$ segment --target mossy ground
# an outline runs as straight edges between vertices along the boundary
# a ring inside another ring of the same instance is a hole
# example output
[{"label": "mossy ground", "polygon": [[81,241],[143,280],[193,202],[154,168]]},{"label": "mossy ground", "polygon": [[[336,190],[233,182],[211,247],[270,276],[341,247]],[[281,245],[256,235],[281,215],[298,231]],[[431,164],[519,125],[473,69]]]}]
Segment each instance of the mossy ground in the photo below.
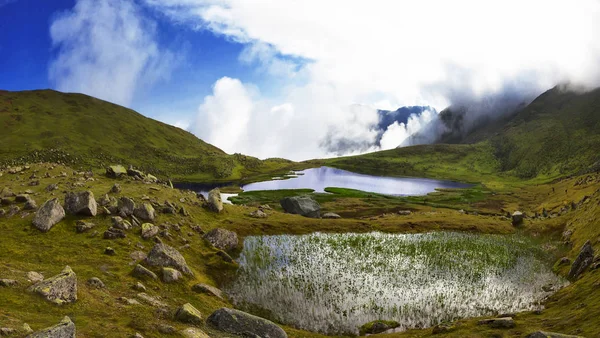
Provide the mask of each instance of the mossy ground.
[{"label": "mossy ground", "polygon": [[[542,184],[476,177],[483,183],[470,189],[438,191],[425,197],[401,197],[397,198],[343,189],[331,189],[332,195],[316,196],[323,204],[324,211],[333,211],[345,217],[338,220],[312,219],[282,213],[278,209],[277,199],[290,192],[259,192],[241,194],[243,205],[227,205],[221,214],[212,213],[201,206],[195,194],[154,184],[150,185],[128,179],[116,180],[104,177],[101,168],[95,171],[94,181],[85,182],[69,168],[61,166],[48,170],[49,164],[41,164],[15,175],[3,171],[0,181],[0,189],[7,186],[15,192],[34,190],[33,198],[40,204],[54,196],[62,200],[66,191],[92,190],[98,200],[115,183],[121,183],[122,192],[113,196],[129,196],[140,202],[144,195],[162,202],[166,200],[185,206],[191,216],[158,214],[156,225],[166,222],[182,224],[181,233],[172,231],[173,238],[163,240],[172,247],[180,248],[189,240],[190,247],[179,249],[196,275],[174,284],[166,284],[159,281],[142,281],[148,288],[147,294],[161,297],[173,313],[179,305],[189,302],[207,317],[213,310],[232,304],[207,295],[193,293],[189,287],[199,282],[217,285],[234,271],[235,266],[224,262],[202,238],[191,230],[191,225],[199,225],[206,231],[216,227],[222,227],[236,231],[240,237],[264,234],[302,234],[314,232],[420,232],[438,230],[467,231],[504,234],[517,232],[527,236],[558,240],[565,228],[574,229],[570,246],[547,247],[549,255],[567,254],[573,261],[585,240],[591,240],[596,252],[600,251],[600,193],[600,179],[598,175],[586,175]],[[101,234],[110,226],[110,218],[102,215],[92,218],[69,216],[45,234],[30,226],[33,214],[20,213],[10,218],[0,217],[0,277],[18,279],[22,284],[16,288],[0,288],[0,326],[19,327],[25,322],[38,329],[56,324],[66,314],[76,323],[79,337],[127,337],[138,331],[146,337],[160,337],[156,326],[162,323],[181,329],[189,326],[172,320],[172,316],[162,317],[148,305],[124,305],[118,297],[135,298],[136,292],[130,287],[138,280],[130,275],[134,265],[129,253],[139,250],[148,252],[154,244],[152,240],[141,240],[139,229],[129,230],[126,239],[104,240]],[[550,297],[542,314],[522,313],[517,315],[515,329],[503,330],[477,325],[477,319],[467,319],[456,322],[456,330],[435,336],[456,337],[519,337],[538,329],[595,337],[600,337],[600,270],[586,272],[579,280]],[[56,306],[27,291],[26,271],[38,271],[49,277],[58,273],[69,264],[77,274],[79,282],[79,300],[73,305]],[[590,196],[587,202],[559,216],[543,219],[526,219],[522,227],[514,228],[499,210],[522,210],[530,214],[545,208],[553,214],[563,207],[582,200],[585,196]],[[258,204],[268,203],[275,208],[266,219],[256,219],[249,216]],[[75,221],[83,218],[96,223],[97,227],[84,234],[76,234]],[[431,328],[392,334],[388,337],[425,337],[433,334]],[[283,326],[290,337],[323,337],[321,335]],[[91,277],[100,277],[106,285],[106,289],[92,289],[84,283]],[[36,171],[40,181],[39,186],[29,186],[29,176]],[[43,189],[51,183],[59,183],[59,189],[52,194]],[[106,256],[103,251],[108,245],[118,252],[115,256]],[[215,338],[223,335],[204,325],[203,329]],[[397,215],[397,210],[412,210],[411,216]],[[558,267],[557,272],[566,275],[568,267]],[[85,187],[71,187],[74,182],[83,182]],[[68,172],[68,177],[57,177],[62,172]],[[53,178],[41,178],[48,171]],[[459,209],[469,210],[469,214],[458,212]]]}]

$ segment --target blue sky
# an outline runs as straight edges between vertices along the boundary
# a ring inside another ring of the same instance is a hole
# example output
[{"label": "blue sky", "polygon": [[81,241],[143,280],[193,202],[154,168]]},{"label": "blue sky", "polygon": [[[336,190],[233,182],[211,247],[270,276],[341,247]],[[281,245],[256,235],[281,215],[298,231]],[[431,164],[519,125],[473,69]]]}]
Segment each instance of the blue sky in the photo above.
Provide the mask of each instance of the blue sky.
[{"label": "blue sky", "polygon": [[430,106],[439,111],[451,104],[485,107],[490,97],[506,97],[507,90],[527,100],[559,83],[569,82],[586,89],[600,85],[600,2],[593,0],[570,1],[564,0],[495,0],[483,2],[474,0],[373,1],[317,0],[251,1],[247,0],[0,0],[0,89],[17,90],[48,88],[68,92],[80,92],[132,108],[145,115],[183,128],[230,153],[239,152],[260,157],[283,157],[297,160],[394,148],[411,142],[411,135],[436,128],[424,128],[438,120],[434,111],[412,117],[404,123],[394,123],[378,131],[379,116],[377,110],[417,105]]}]

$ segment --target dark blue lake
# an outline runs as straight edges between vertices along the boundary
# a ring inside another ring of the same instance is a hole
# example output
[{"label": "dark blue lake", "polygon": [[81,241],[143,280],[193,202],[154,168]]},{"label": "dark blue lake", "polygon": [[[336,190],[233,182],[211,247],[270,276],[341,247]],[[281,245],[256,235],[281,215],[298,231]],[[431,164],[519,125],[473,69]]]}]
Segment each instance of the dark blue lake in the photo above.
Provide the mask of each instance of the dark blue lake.
[{"label": "dark blue lake", "polygon": [[[411,195],[424,195],[441,188],[466,188],[473,185],[457,182],[422,178],[400,177],[385,177],[359,174],[344,170],[328,167],[319,167],[296,172],[292,177],[283,179],[279,178],[272,180],[247,184],[240,187],[245,191],[296,189],[312,189],[316,192],[325,192],[324,188],[331,187],[345,188],[390,195],[402,196]],[[206,194],[211,189],[223,186],[228,184],[175,184],[179,188],[189,189]]]}]

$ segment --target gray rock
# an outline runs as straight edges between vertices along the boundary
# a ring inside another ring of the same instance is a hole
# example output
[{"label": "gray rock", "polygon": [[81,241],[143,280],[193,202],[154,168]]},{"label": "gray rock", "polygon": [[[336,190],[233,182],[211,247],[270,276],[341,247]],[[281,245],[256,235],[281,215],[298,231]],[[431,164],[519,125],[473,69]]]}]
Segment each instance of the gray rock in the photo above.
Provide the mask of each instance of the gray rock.
[{"label": "gray rock", "polygon": [[258,209],[249,214],[251,217],[256,218],[267,218],[268,216],[265,212],[260,209]]},{"label": "gray rock", "polygon": [[144,204],[134,209],[134,212],[133,212],[135,216],[142,220],[149,221],[153,221],[155,218],[155,211],[151,204],[147,203],[144,203]]},{"label": "gray rock", "polygon": [[121,188],[119,184],[117,183],[115,183],[112,187],[110,191],[112,193],[119,193],[121,192]]},{"label": "gray rock", "polygon": [[526,338],[584,338],[581,336],[569,335],[551,332],[540,331],[536,331],[527,335]]},{"label": "gray rock", "polygon": [[117,178],[127,174],[127,172],[126,168],[121,165],[113,165],[106,168],[106,175],[109,177],[113,178]]},{"label": "gray rock", "polygon": [[114,254],[115,256],[116,252],[114,248],[110,247],[106,247],[104,251],[104,254],[113,256]]},{"label": "gray rock", "polygon": [[210,338],[206,333],[198,329],[194,328],[187,328],[179,332],[182,337],[187,338]]},{"label": "gray rock", "polygon": [[162,272],[162,278],[163,282],[167,283],[171,283],[176,282],[182,278],[182,274],[178,270],[171,268],[167,267],[163,267]]},{"label": "gray rock", "polygon": [[[398,214],[404,216],[412,215],[410,214],[413,213],[409,210],[402,210],[398,211]],[[464,214],[464,211],[463,212]]]},{"label": "gray rock", "polygon": [[202,316],[201,312],[194,307],[189,303],[186,303],[178,308],[175,314],[175,319],[181,322],[186,323],[197,325],[202,325]]},{"label": "gray rock", "polygon": [[15,287],[19,285],[19,283],[17,280],[9,279],[0,279],[0,287]]},{"label": "gray rock", "polygon": [[58,185],[56,184],[52,184],[48,185],[45,189],[45,191],[50,192],[51,192],[58,189]]},{"label": "gray rock", "polygon": [[11,197],[15,197],[15,194],[10,188],[6,187],[0,191],[0,197],[4,198]]},{"label": "gray rock", "polygon": [[124,238],[127,236],[126,235],[123,230],[112,227],[105,231],[103,235],[104,239],[115,239]]},{"label": "gray rock", "polygon": [[235,232],[220,228],[213,229],[202,237],[209,242],[215,247],[219,249],[229,251],[237,248],[238,244],[238,238]]},{"label": "gray rock", "polygon": [[15,202],[20,203],[24,203],[28,201],[30,197],[26,194],[20,194],[15,197]]},{"label": "gray rock", "polygon": [[164,308],[168,307],[168,305],[157,298],[142,292],[137,294],[137,298],[150,305],[154,307],[160,308]]},{"label": "gray rock", "polygon": [[175,249],[163,243],[159,242],[154,246],[148,254],[145,261],[149,266],[172,267],[181,271],[185,274],[189,275],[193,275],[193,273],[187,264],[184,257]]},{"label": "gray rock", "polygon": [[594,251],[589,240],[584,244],[579,254],[573,263],[569,272],[568,277],[571,279],[575,279],[593,262],[594,258]]},{"label": "gray rock", "polygon": [[118,229],[124,230],[128,230],[131,229],[132,226],[130,222],[126,220],[119,216],[112,216],[111,219],[112,227]]},{"label": "gray rock", "polygon": [[132,275],[138,278],[143,278],[141,279],[147,278],[154,279],[158,279],[158,276],[153,272],[139,264],[138,263],[132,272]]},{"label": "gray rock", "polygon": [[78,233],[82,233],[87,231],[95,227],[96,226],[94,223],[82,221],[80,220],[76,222],[76,230]]},{"label": "gray rock", "polygon": [[138,282],[136,284],[132,286],[132,288],[138,291],[141,291],[144,292],[148,290],[146,288],[142,283]]},{"label": "gray rock", "polygon": [[67,315],[59,324],[31,334],[26,337],[29,338],[76,338],[76,329],[75,325]]},{"label": "gray rock", "polygon": [[323,220],[324,219],[340,219],[341,217],[341,216],[335,213],[329,212],[322,215]]},{"label": "gray rock", "polygon": [[42,281],[44,278],[45,277],[41,274],[37,272],[33,271],[29,271],[26,275],[28,280],[33,283],[36,283]]},{"label": "gray rock", "polygon": [[58,201],[59,199],[55,198],[45,202],[42,206],[37,212],[33,220],[33,225],[41,231],[46,232],[50,230],[53,226],[62,220],[65,216],[65,211]]},{"label": "gray rock", "polygon": [[127,217],[132,215],[134,211],[136,206],[134,201],[132,199],[125,197],[121,197],[118,202],[118,209],[119,213]]},{"label": "gray rock", "polygon": [[520,211],[515,211],[511,216],[512,225],[515,226],[522,224],[524,218],[524,214]]},{"label": "gray rock", "polygon": [[502,317],[501,318],[497,318],[481,320],[477,324],[483,325],[487,325],[493,328],[511,328],[515,327],[515,323],[512,317]]},{"label": "gray rock", "polygon": [[221,194],[219,189],[214,189],[208,192],[207,204],[210,210],[219,213],[223,210],[223,204],[221,198]]},{"label": "gray rock", "polygon": [[141,227],[141,237],[144,239],[148,239],[157,235],[159,231],[158,227],[152,224],[148,223],[144,223]]},{"label": "gray rock", "polygon": [[25,202],[24,206],[24,210],[34,210],[38,208],[36,201],[30,198]]},{"label": "gray rock", "polygon": [[68,213],[76,215],[96,216],[97,212],[97,204],[94,197],[93,193],[90,191],[85,191],[76,193],[72,192],[68,192],[65,198],[65,208]]},{"label": "gray rock", "polygon": [[91,287],[98,288],[105,288],[105,284],[100,279],[96,277],[92,277],[87,281],[87,285]]},{"label": "gray rock", "polygon": [[147,256],[145,252],[141,251],[135,251],[130,254],[130,258],[134,260],[135,261],[140,261],[145,260]]},{"label": "gray rock", "polygon": [[192,286],[192,291],[199,293],[203,293],[207,294],[212,295],[220,299],[224,299],[223,294],[221,290],[215,287],[206,284],[200,283],[199,283]]},{"label": "gray rock", "polygon": [[314,200],[308,196],[295,196],[293,197],[286,197],[281,200],[280,203],[285,212],[293,214],[298,214],[306,217],[315,218],[320,218],[320,205]]},{"label": "gray rock", "polygon": [[66,266],[61,273],[57,275],[37,283],[30,287],[29,291],[40,294],[47,300],[59,305],[67,303],[74,303],[77,299],[77,279],[76,275],[70,267]]},{"label": "gray rock", "polygon": [[226,308],[222,308],[212,313],[207,319],[207,323],[208,323],[217,329],[228,333],[241,335],[246,333],[250,333],[261,337],[276,338],[287,338],[287,335],[284,330],[272,322],[267,320],[238,310]]},{"label": "gray rock", "polygon": [[224,251],[223,250],[219,250],[216,254],[218,256],[226,262],[228,263],[232,263],[233,265],[234,261],[233,258],[228,254]]},{"label": "gray rock", "polygon": [[175,333],[176,332],[176,328],[170,325],[166,324],[159,324],[158,328],[158,332],[162,334],[169,335],[171,335]]},{"label": "gray rock", "polygon": [[2,327],[1,329],[0,327],[0,336],[9,336],[14,334],[18,331],[13,328]]}]

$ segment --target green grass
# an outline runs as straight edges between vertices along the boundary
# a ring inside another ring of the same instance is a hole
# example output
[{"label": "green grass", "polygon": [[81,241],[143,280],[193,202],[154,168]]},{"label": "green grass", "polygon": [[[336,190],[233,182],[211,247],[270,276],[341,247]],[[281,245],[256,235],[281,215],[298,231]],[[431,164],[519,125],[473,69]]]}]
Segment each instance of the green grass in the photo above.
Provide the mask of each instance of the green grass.
[{"label": "green grass", "polygon": [[239,154],[229,155],[216,147],[203,141],[186,131],[143,116],[132,110],[81,94],[69,94],[48,90],[16,92],[0,91],[0,126],[3,131],[0,135],[0,164],[10,164],[45,161],[65,163],[73,167],[85,169],[103,167],[113,164],[131,165],[160,177],[183,181],[208,182],[241,180],[273,171],[281,171],[294,165],[291,161],[280,159],[270,159],[263,161],[256,158]]}]

